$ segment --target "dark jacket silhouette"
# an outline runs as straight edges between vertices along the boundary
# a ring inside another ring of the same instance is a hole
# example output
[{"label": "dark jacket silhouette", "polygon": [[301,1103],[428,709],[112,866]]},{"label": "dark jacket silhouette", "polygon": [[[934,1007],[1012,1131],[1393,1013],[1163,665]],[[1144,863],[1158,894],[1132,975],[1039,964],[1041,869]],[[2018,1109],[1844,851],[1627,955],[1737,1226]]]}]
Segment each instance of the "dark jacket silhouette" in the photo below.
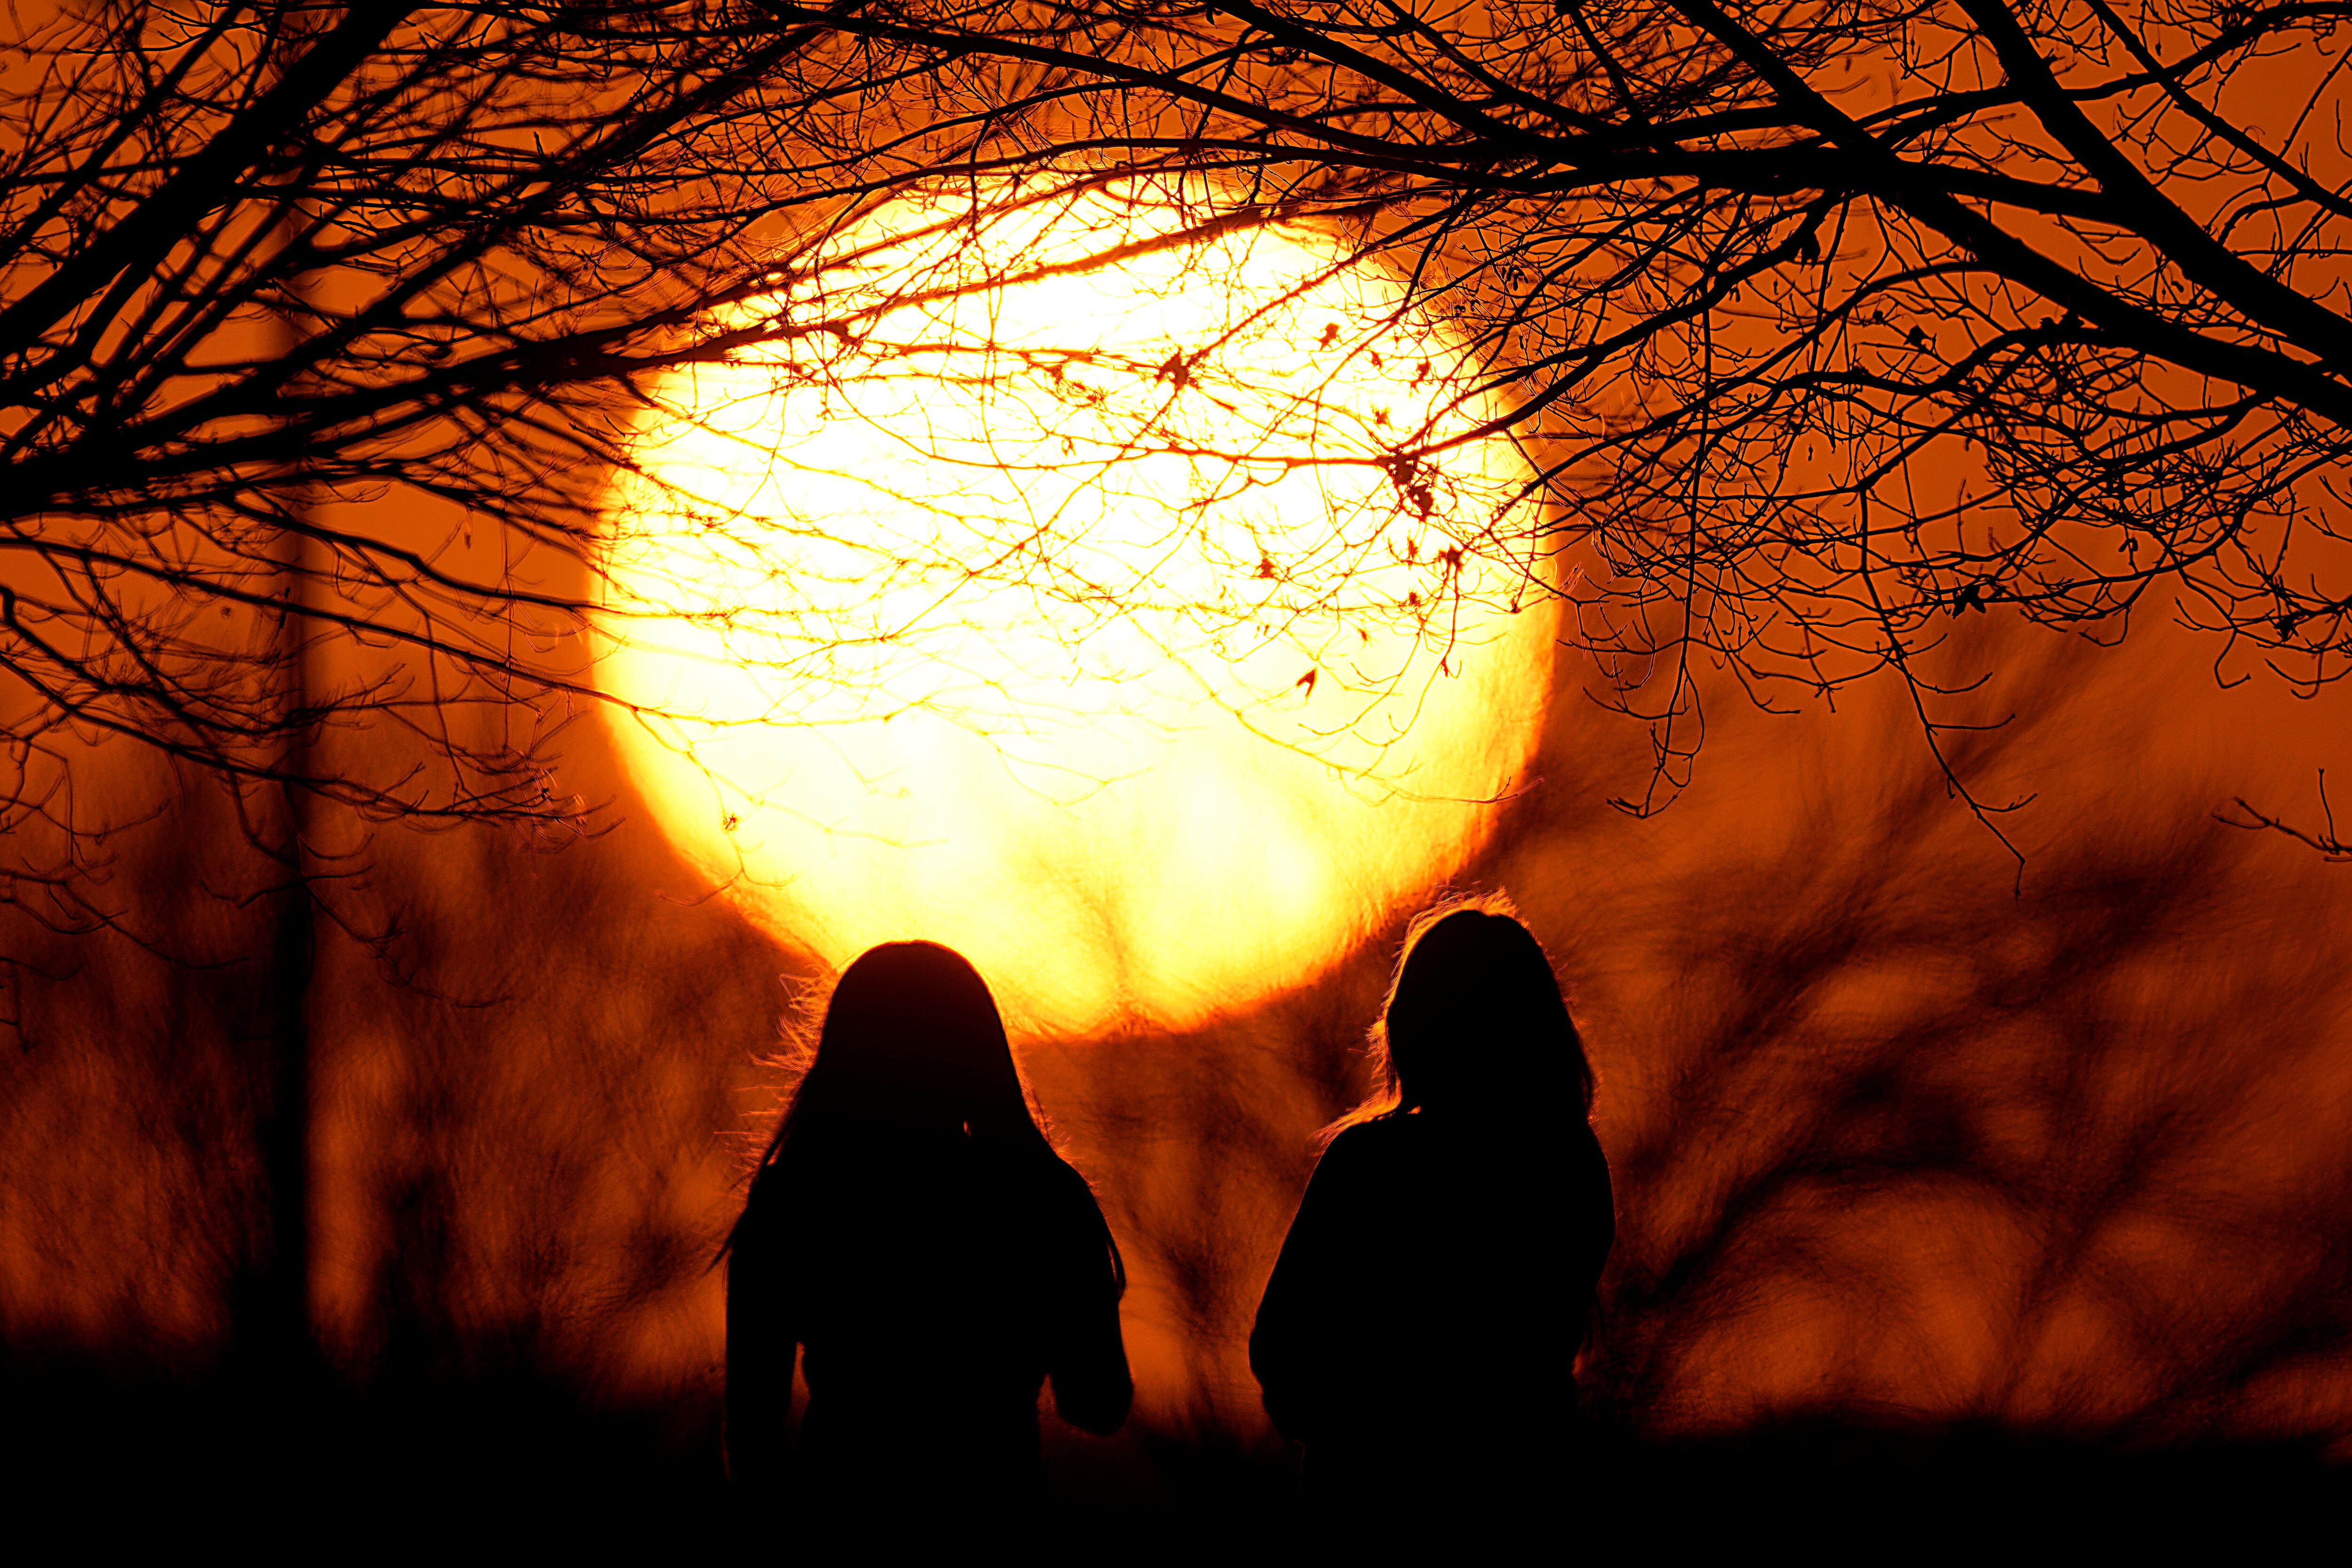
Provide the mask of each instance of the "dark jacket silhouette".
[{"label": "dark jacket silhouette", "polygon": [[[908,1509],[1000,1510],[1035,1496],[1041,1483],[1036,1413],[1041,1385],[1050,1376],[1059,1414],[1078,1427],[1107,1434],[1123,1423],[1132,1393],[1117,1311],[1124,1279],[1116,1246],[1087,1183],[1055,1152],[1031,1116],[992,997],[966,961],[935,943],[907,942],[874,948],[844,972],[825,1015],[815,1058],[763,1158],[728,1247],[728,1442],[731,1479],[751,1493],[790,1486],[801,1508],[835,1520],[869,1510],[885,1527]],[[796,1444],[787,1436],[795,1348],[809,1396]]]},{"label": "dark jacket silhouette", "polygon": [[1324,1502],[1388,1518],[1530,1494],[1556,1483],[1575,1415],[1574,1370],[1614,1226],[1608,1166],[1589,1124],[1591,1070],[1549,964],[1531,935],[1510,917],[1464,908],[1418,926],[1373,1040],[1386,1057],[1389,1092],[1343,1122],[1317,1166],[1265,1293],[1249,1348],[1269,1415],[1281,1433],[1306,1445],[1305,1483]]}]

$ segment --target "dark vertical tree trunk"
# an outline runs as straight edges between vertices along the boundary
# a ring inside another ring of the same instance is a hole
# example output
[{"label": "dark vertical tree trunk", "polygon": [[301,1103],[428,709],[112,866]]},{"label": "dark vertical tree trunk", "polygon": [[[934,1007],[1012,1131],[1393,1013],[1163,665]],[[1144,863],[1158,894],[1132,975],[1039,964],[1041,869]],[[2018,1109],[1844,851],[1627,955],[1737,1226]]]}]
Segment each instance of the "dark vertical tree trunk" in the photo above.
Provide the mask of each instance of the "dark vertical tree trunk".
[{"label": "dark vertical tree trunk", "polygon": [[[312,627],[304,612],[310,584],[305,531],[311,498],[302,484],[306,470],[299,459],[290,466],[278,558],[277,612],[270,659],[271,704],[280,727],[275,822],[262,842],[278,885],[270,911],[266,994],[262,998],[264,1105],[257,1131],[266,1208],[257,1280],[245,1330],[255,1341],[257,1369],[273,1378],[299,1384],[315,1367],[317,1345],[310,1302],[312,1239],[313,1055],[310,1026],[319,911],[310,876],[314,796],[306,781],[316,775],[310,649]],[[278,323],[287,354],[299,351],[308,330],[308,279],[290,279],[291,309],[281,310]],[[298,202],[281,213],[278,235],[290,244],[302,227],[303,209]]]},{"label": "dark vertical tree trunk", "polygon": [[[315,966],[316,911],[308,871],[311,794],[299,780],[311,772],[306,715],[308,626],[292,612],[280,618],[286,712],[291,721],[283,757],[281,875],[286,879],[272,912],[268,994],[268,1101],[259,1138],[268,1197],[268,1229],[256,1327],[282,1372],[299,1373],[310,1365],[315,1350],[310,1304],[313,1086],[309,1002]],[[287,594],[296,601],[302,591],[298,540],[296,566],[287,574]]]},{"label": "dark vertical tree trunk", "polygon": [[246,1377],[270,1383],[297,1383],[315,1365],[316,1346],[310,1305],[312,1213],[313,1051],[309,1025],[318,913],[310,877],[311,792],[298,781],[314,773],[310,707],[309,629],[299,613],[304,580],[299,537],[289,532],[278,589],[286,596],[274,628],[272,702],[285,727],[285,737],[271,761],[286,781],[253,799],[247,825],[271,885],[262,969],[253,999],[253,1135],[258,1188],[248,1220],[253,1228],[232,1303],[235,1352]]}]

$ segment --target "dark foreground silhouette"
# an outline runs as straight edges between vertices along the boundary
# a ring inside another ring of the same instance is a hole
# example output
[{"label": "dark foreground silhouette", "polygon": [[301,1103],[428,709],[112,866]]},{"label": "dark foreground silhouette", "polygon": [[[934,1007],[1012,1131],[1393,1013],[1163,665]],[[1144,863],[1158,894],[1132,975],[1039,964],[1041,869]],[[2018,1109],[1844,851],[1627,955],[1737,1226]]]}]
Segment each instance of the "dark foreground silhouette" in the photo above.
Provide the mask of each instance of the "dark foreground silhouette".
[{"label": "dark foreground silhouette", "polygon": [[1267,1286],[1249,1347],[1268,1414],[1284,1435],[1307,1445],[1303,1478],[1310,1500],[1362,1521],[1444,1517],[1466,1507],[1489,1519],[1536,1505],[1559,1479],[1575,1429],[1575,1364],[1614,1228],[1608,1166],[1589,1125],[1592,1074],[1549,963],[1529,932],[1508,916],[1462,907],[1416,922],[1372,1044],[1385,1065],[1386,1092],[1345,1120],[1317,1167]]},{"label": "dark foreground silhouette", "polygon": [[[225,1368],[205,1380],[127,1381],[119,1369],[17,1349],[0,1357],[0,1490],[16,1542],[51,1538],[151,1550],[166,1563],[206,1546],[247,1561],[283,1542],[288,1558],[319,1559],[320,1542],[384,1542],[446,1558],[456,1542],[530,1562],[566,1552],[594,1562],[638,1550],[647,1563],[745,1548],[739,1532],[724,1531],[715,1415],[695,1401],[625,1405],[558,1377],[481,1371],[428,1387],[331,1382],[299,1396],[260,1389]],[[2086,1562],[2144,1543],[2153,1563],[2179,1557],[2185,1542],[2224,1547],[2211,1561],[2294,1561],[2294,1542],[2340,1532],[2347,1473],[2316,1442],[2196,1441],[2168,1448],[2010,1426],[1875,1426],[1820,1420],[1761,1423],[1735,1433],[1639,1441],[1603,1430],[1579,1480],[1590,1505],[1569,1521],[1580,1561],[1638,1563],[1719,1551],[1727,1563],[1792,1552],[1807,1562],[1948,1556],[1954,1542],[2018,1555],[2021,1542],[2078,1543]],[[1285,1539],[1288,1479],[1214,1429],[1152,1436],[1153,1468],[1130,1490],[1092,1485],[1044,1516],[1032,1536],[1040,1562],[1085,1551],[1219,1568],[1267,1560],[1255,1543]],[[768,1562],[800,1545],[800,1515],[763,1513],[756,1548]],[[1428,1557],[1429,1568],[1466,1560],[1457,1552]],[[1300,1550],[1290,1561],[1322,1562],[1328,1552]],[[1542,1551],[1492,1555],[1513,1564]]]},{"label": "dark foreground silhouette", "polygon": [[[926,1518],[1017,1512],[1042,1493],[1036,1401],[1050,1376],[1058,1413],[1079,1428],[1108,1434],[1124,1422],[1132,1392],[1117,1310],[1125,1279],[1117,1247],[1087,1183],[1054,1152],[1029,1110],[999,1014],[982,980],[961,956],[932,943],[908,942],[874,948],[844,972],[825,1015],[815,1058],[763,1157],[728,1248],[726,1416],[730,1477],[748,1501],[790,1494],[796,1515],[888,1528],[921,1528]],[[788,1434],[796,1346],[809,1398],[796,1443]]]}]

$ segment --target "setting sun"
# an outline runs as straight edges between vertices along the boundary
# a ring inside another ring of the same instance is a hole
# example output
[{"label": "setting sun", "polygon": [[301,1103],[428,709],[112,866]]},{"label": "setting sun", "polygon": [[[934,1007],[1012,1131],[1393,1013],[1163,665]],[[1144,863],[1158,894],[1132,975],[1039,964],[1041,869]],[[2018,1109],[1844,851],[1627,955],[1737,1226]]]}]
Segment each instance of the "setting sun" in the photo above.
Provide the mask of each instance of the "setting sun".
[{"label": "setting sun", "polygon": [[838,963],[877,941],[921,935],[959,948],[990,977],[1019,1026],[1071,1036],[1140,1022],[1178,1028],[1311,978],[1369,926],[1458,869],[1527,766],[1541,714],[1558,612],[1515,509],[1528,469],[1508,442],[1468,434],[1488,415],[1448,333],[1404,302],[1404,285],[1305,227],[1214,227],[1196,205],[1130,189],[1018,205],[975,221],[968,205],[900,200],[833,237],[821,288],[788,281],[742,313],[793,335],[656,382],[609,521],[606,687],[625,760],[681,855],[764,927]]}]

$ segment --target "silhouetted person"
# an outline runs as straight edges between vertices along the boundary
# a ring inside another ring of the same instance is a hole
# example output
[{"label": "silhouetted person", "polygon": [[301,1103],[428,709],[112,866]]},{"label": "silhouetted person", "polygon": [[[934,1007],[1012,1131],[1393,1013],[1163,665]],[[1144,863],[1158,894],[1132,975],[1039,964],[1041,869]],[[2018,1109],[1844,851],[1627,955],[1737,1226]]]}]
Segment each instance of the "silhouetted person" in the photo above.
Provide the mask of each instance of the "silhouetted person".
[{"label": "silhouetted person", "polygon": [[[1030,1111],[997,1008],[982,977],[956,952],[929,942],[902,942],[871,949],[842,973],[823,1021],[816,1056],[765,1152],[728,1247],[726,1412],[731,1479],[762,1511],[791,1480],[787,1517],[889,1534],[1021,1509],[1042,1495],[1036,1401],[1049,1375],[1059,1414],[1076,1426],[1107,1435],[1124,1422],[1132,1393],[1118,1314],[1125,1278],[1117,1247],[1087,1183],[1054,1152]],[[809,1398],[796,1445],[786,1436],[796,1346]]]},{"label": "silhouetted person", "polygon": [[1417,921],[1372,1040],[1387,1078],[1384,1092],[1343,1120],[1315,1170],[1264,1296],[1249,1346],[1268,1413],[1282,1434],[1307,1446],[1302,1479],[1310,1501],[1362,1527],[1400,1521],[1494,1520],[1536,1506],[1560,1481],[1574,1423],[1574,1368],[1614,1227],[1609,1170],[1589,1122],[1593,1077],[1551,968],[1535,939],[1513,918],[1464,906]]}]

